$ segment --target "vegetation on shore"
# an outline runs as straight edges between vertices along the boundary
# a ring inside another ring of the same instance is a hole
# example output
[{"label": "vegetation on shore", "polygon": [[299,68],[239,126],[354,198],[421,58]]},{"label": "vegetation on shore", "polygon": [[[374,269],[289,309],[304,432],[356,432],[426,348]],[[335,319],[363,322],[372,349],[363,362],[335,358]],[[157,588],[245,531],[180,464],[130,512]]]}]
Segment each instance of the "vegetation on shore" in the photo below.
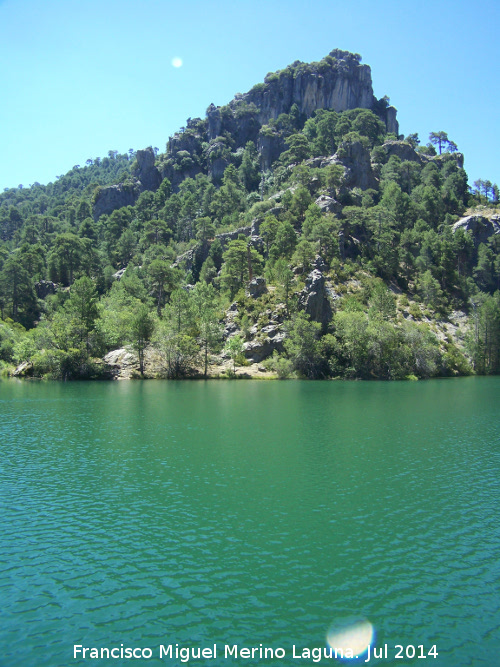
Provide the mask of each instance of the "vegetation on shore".
[{"label": "vegetation on shore", "polygon": [[[206,121],[189,121],[182,134],[182,145],[196,144],[196,150],[154,151],[157,174],[173,168],[183,175],[177,186],[166,176],[155,189],[142,188],[134,203],[95,217],[95,204],[103,189],[115,184],[122,191],[136,186],[137,166],[134,151],[86,160],[50,184],[8,189],[0,194],[0,361],[7,370],[21,364],[28,375],[67,379],[109,377],[110,368],[101,360],[108,352],[128,346],[138,357],[139,373],[171,378],[209,375],[213,360],[230,359],[232,370],[255,359],[281,377],[395,379],[498,372],[500,368],[500,233],[480,239],[467,229],[452,227],[462,216],[475,213],[489,220],[498,213],[498,186],[482,179],[470,188],[457,147],[444,132],[433,132],[425,146],[414,133],[405,138],[389,134],[376,108],[338,111],[319,109],[307,119],[295,106],[260,128],[259,135],[284,146],[270,169],[263,170],[261,156],[254,141],[238,147],[231,133],[206,142]],[[319,314],[307,312],[308,291],[312,278],[320,280],[326,299]],[[202,163],[223,165],[220,178],[212,171],[192,168]],[[240,105],[238,113],[247,120],[259,112]],[[257,276],[266,280],[260,293],[251,293]],[[152,350],[156,361],[149,370],[144,366]]]}]

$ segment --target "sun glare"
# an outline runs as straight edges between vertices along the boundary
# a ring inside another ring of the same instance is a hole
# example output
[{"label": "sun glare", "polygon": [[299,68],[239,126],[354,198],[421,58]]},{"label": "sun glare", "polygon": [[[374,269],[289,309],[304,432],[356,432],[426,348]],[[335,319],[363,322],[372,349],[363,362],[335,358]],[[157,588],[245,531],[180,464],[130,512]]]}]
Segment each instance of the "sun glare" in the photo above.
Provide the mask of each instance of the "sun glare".
[{"label": "sun glare", "polygon": [[343,651],[344,655],[350,649],[356,658],[367,651],[374,638],[374,629],[371,623],[364,619],[351,618],[332,623],[327,634],[327,643],[332,649],[336,648]]},{"label": "sun glare", "polygon": [[181,58],[179,57],[174,57],[172,60],[172,66],[176,68],[180,68],[183,64],[183,62]]}]

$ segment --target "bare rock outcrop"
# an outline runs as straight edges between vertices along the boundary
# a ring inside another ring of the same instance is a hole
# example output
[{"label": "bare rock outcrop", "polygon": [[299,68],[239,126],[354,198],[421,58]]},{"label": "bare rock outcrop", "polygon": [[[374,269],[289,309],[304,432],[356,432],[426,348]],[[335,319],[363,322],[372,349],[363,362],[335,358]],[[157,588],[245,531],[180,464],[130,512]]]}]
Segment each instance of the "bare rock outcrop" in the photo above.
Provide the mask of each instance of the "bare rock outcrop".
[{"label": "bare rock outcrop", "polygon": [[248,295],[253,298],[256,299],[269,291],[267,290],[266,281],[264,277],[256,277],[251,280],[248,285],[247,290]]},{"label": "bare rock outcrop", "polygon": [[320,209],[322,213],[327,213],[327,212],[339,215],[342,211],[342,205],[337,201],[333,198],[326,195],[320,195],[315,201],[315,203]]},{"label": "bare rock outcrop", "polygon": [[281,324],[271,324],[262,328],[256,338],[243,344],[243,350],[245,357],[253,361],[253,363],[257,363],[271,356],[274,351],[281,352],[284,350],[283,342],[286,336]]},{"label": "bare rock outcrop", "polygon": [[332,308],[330,300],[337,296],[331,293],[323,273],[325,266],[321,257],[317,256],[315,262],[315,266],[306,278],[305,287],[299,294],[298,303],[299,308],[305,311],[310,317],[313,320],[320,323],[325,328],[332,318]]},{"label": "bare rock outcrop", "polygon": [[125,183],[98,188],[94,194],[93,209],[93,217],[96,222],[101,215],[112,213],[115,210],[127,206],[133,206],[142,190],[141,184],[137,181],[134,183]]},{"label": "bare rock outcrop", "polygon": [[341,145],[336,154],[327,160],[322,162],[322,166],[328,166],[328,164],[341,164],[344,168],[344,177],[343,188],[348,189],[359,188],[363,190],[372,188],[377,189],[379,184],[372,170],[370,151],[359,141],[341,143]]},{"label": "bare rock outcrop", "polygon": [[489,217],[478,214],[476,215],[470,215],[460,219],[453,225],[452,230],[455,233],[458,229],[462,229],[465,232],[469,232],[472,236],[476,248],[481,243],[486,243],[489,238],[494,235],[500,233],[500,215],[496,214]]},{"label": "bare rock outcrop", "polygon": [[386,141],[382,146],[389,158],[395,156],[399,157],[401,161],[407,161],[416,162],[421,164],[423,161],[422,157],[416,152],[411,144],[405,141],[396,141],[392,140],[390,141]]},{"label": "bare rock outcrop", "polygon": [[[256,106],[258,122],[262,125],[268,123],[271,118],[276,118],[282,113],[289,113],[292,105],[296,104],[300,113],[309,118],[316,109],[325,108],[340,111],[358,108],[372,108],[375,101],[373,93],[370,66],[360,63],[360,56],[345,51],[335,50],[320,62],[308,64],[297,61],[283,70],[266,76],[265,82],[256,86],[239,98],[246,104]],[[210,131],[217,130],[220,135],[223,124],[219,127],[211,126]]]},{"label": "bare rock outcrop", "polygon": [[109,372],[114,379],[130,379],[139,373],[139,359],[135,353],[125,348],[121,348],[112,351],[106,354],[103,359],[104,364],[107,366]]},{"label": "bare rock outcrop", "polygon": [[96,222],[101,215],[112,213],[115,210],[127,206],[134,206],[140,194],[145,190],[156,190],[160,185],[162,178],[160,173],[155,166],[155,157],[153,149],[150,147],[143,150],[138,150],[136,155],[137,163],[134,173],[135,177],[134,181],[98,188],[94,194],[93,209],[93,216]]},{"label": "bare rock outcrop", "polygon": [[155,156],[153,148],[149,147],[142,150],[137,150],[136,157],[137,164],[134,173],[135,177],[139,180],[143,188],[147,190],[156,190],[160,185],[162,178],[159,171],[155,166]]}]

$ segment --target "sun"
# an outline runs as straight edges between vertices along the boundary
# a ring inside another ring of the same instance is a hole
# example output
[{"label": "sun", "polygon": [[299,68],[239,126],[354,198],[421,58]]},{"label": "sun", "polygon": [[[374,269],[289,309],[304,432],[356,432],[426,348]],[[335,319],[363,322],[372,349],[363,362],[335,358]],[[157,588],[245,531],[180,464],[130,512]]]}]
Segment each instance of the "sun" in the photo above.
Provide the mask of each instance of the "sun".
[{"label": "sun", "polygon": [[182,59],[179,57],[174,57],[171,62],[171,63],[173,67],[178,68],[182,67],[183,63]]}]

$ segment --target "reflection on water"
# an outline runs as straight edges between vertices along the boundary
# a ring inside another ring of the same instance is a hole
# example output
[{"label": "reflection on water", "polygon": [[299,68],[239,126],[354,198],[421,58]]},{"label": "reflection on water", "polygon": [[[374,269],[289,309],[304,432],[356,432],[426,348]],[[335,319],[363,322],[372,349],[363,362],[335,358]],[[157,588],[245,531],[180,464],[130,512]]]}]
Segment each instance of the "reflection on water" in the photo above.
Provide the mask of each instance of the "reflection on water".
[{"label": "reflection on water", "polygon": [[[56,667],[72,663],[72,645],[153,647],[152,664],[171,664],[157,657],[159,644],[198,647],[223,645],[285,647],[286,657],[268,664],[293,665],[292,646],[325,647],[325,632],[332,618],[362,617],[377,627],[377,645],[437,645],[440,666],[494,665],[499,651],[499,462],[498,378],[474,378],[414,383],[258,382],[0,383],[0,531],[0,573],[2,667]],[[413,664],[412,660],[393,660],[394,664]]]},{"label": "reflection on water", "polygon": [[327,633],[327,643],[335,657],[340,656],[341,658],[356,659],[365,655],[374,641],[375,631],[371,623],[365,619],[354,618],[335,620],[331,625]]}]

